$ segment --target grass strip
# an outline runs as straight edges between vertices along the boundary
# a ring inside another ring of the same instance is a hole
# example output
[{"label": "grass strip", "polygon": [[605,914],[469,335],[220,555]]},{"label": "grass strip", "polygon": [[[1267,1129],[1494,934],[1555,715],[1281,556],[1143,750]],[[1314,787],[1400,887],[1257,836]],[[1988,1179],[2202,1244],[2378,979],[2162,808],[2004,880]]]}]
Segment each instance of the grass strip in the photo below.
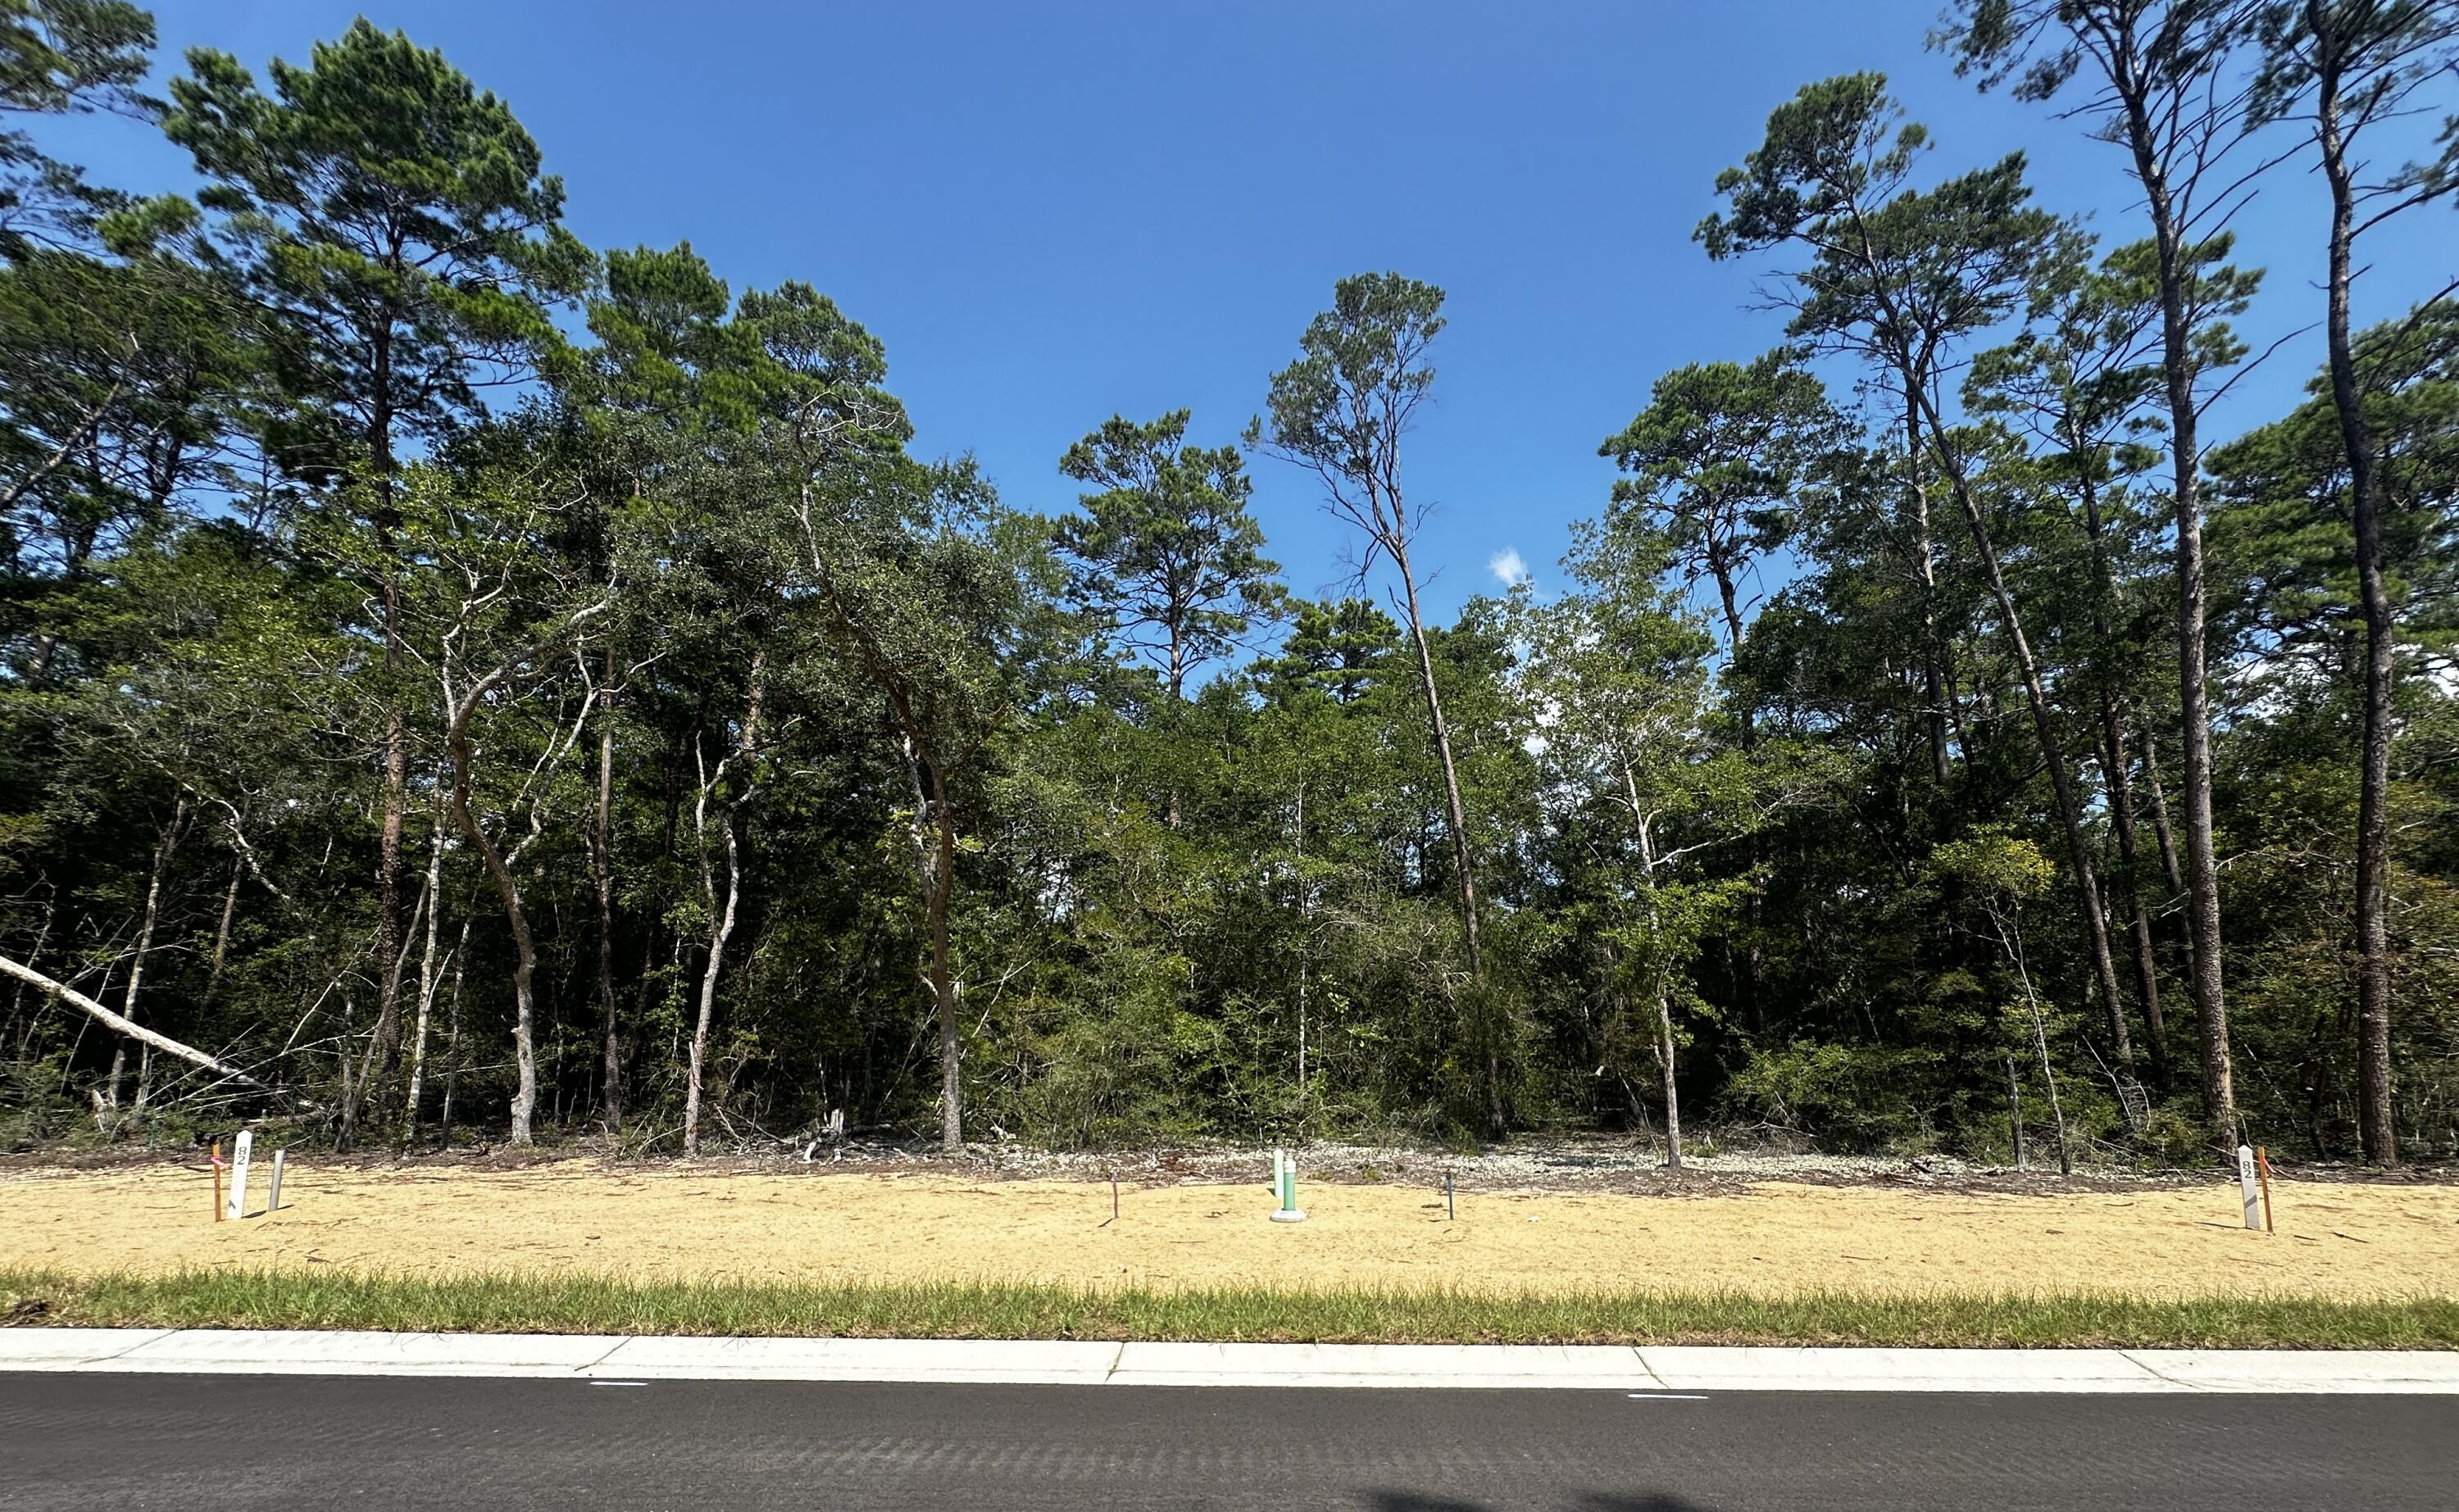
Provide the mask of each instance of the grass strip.
[{"label": "grass strip", "polygon": [[429,1276],[374,1272],[232,1269],[137,1276],[0,1269],[0,1321],[29,1325],[784,1336],[1424,1343],[1752,1344],[2033,1348],[2151,1347],[2459,1350],[2459,1297],[2355,1302],[2288,1296],[2154,1300],[2102,1293],[1870,1295],[1839,1291],[1775,1297],[1734,1292],[1482,1295],[1460,1292],[1098,1289],[985,1282],[817,1285],[641,1281],[591,1274]]}]

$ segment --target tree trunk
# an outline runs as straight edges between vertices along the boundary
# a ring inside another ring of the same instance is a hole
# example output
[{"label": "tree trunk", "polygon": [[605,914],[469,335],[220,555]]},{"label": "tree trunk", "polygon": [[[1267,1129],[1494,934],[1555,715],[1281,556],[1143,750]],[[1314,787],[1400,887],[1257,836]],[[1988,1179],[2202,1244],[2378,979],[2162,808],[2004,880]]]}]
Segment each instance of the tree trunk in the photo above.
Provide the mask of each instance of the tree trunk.
[{"label": "tree trunk", "polygon": [[1657,1014],[1657,1051],[1661,1068],[1668,1140],[1667,1168],[1680,1170],[1684,1166],[1675,1069],[1675,1047],[1670,1004],[1661,985],[1654,996]]},{"label": "tree trunk", "polygon": [[935,849],[931,882],[925,892],[931,940],[931,972],[939,1033],[941,1135],[943,1148],[952,1153],[960,1151],[963,1144],[961,1103],[960,1051],[956,998],[951,957],[949,916],[956,850],[955,821],[943,774],[935,764],[930,774],[935,827]]},{"label": "tree trunk", "polygon": [[[2103,771],[2110,815],[2119,850],[2123,889],[2128,904],[2138,995],[2142,1004],[2154,1084],[2165,1093],[2168,1085],[2164,1023],[2148,914],[2141,896],[2134,816],[2122,724],[2115,694],[2103,668],[2098,671]],[[2109,653],[2112,637],[2109,611],[2116,597],[2113,570],[2110,561],[2093,472],[2099,465],[2098,454],[2086,455],[2081,437],[2070,430],[2068,439],[2083,469],[2079,490],[2096,582],[2093,621],[2095,639],[2104,657]]]},{"label": "tree trunk", "polygon": [[765,651],[755,650],[750,661],[745,714],[735,748],[721,760],[716,774],[703,781],[695,811],[704,892],[712,912],[712,927],[699,996],[697,1017],[689,1052],[683,1149],[687,1157],[699,1154],[699,1131],[707,1042],[713,1020],[714,1004],[727,944],[736,924],[741,890],[739,815],[747,793],[738,788],[726,800],[722,828],[725,851],[726,880],[722,908],[709,867],[706,847],[706,807],[711,791],[727,786],[756,752],[763,700]]},{"label": "tree trunk", "polygon": [[1301,923],[1299,938],[1296,987],[1297,1039],[1297,1074],[1296,1103],[1300,1131],[1304,1131],[1309,1082],[1309,996],[1313,919],[1313,884],[1306,872],[1305,787],[1303,781],[1296,787],[1293,828]]},{"label": "tree trunk", "polygon": [[1934,783],[1943,789],[1949,780],[1946,728],[1946,698],[1938,655],[1935,567],[1928,494],[1924,473],[1915,377],[1905,372],[1905,419],[1908,478],[1914,509],[1922,591],[1923,645],[1922,650],[1926,732],[1931,754]]},{"label": "tree trunk", "polygon": [[2328,259],[2327,339],[2331,395],[2349,469],[2355,557],[2365,633],[2360,795],[2356,853],[2357,1014],[2359,1130],[2366,1162],[2386,1168],[2399,1165],[2390,1060],[2391,991],[2387,934],[2387,807],[2394,671],[2394,613],[2383,571],[2379,468],[2363,406],[2350,329],[2353,226],[2356,188],[2341,128],[2340,74],[2326,49],[2326,65],[2318,74],[2317,136],[2332,198]]},{"label": "tree trunk", "polygon": [[[1760,990],[1760,888],[1753,886],[1743,899],[1742,990],[1745,1024],[1755,1039],[1765,1027]],[[1730,564],[1718,554],[1711,560],[1728,631],[1728,667],[1736,659],[1743,631]],[[1738,746],[1746,763],[1755,760],[1755,700],[1745,691],[1739,707]],[[1761,859],[1760,837],[1755,826],[1747,840],[1747,867],[1755,873]]]},{"label": "tree trunk", "polygon": [[[401,893],[404,831],[408,787],[408,735],[398,684],[406,666],[401,573],[396,534],[400,522],[395,498],[393,368],[396,313],[389,300],[376,310],[368,334],[372,373],[368,435],[372,488],[377,498],[374,518],[383,579],[380,596],[386,680],[382,810],[377,881],[379,1008],[370,1044],[381,1069],[377,1106],[379,1121],[390,1116],[395,1077],[400,1061],[400,989],[407,946]],[[355,1105],[345,1112],[345,1142],[355,1118]]]},{"label": "tree trunk", "polygon": [[1978,502],[1961,467],[1951,459],[1944,428],[1933,410],[1927,414],[1933,438],[1947,465],[1945,472],[1965,514],[2032,712],[2036,736],[2057,803],[2072,866],[2093,976],[2106,1009],[2114,1052],[2124,1073],[2131,1076],[2134,1067],[2132,1041],[2118,988],[2091,852],[2042,678]]},{"label": "tree trunk", "polygon": [[[383,1047],[377,1025],[371,1024],[368,1040],[355,1079],[345,1077],[346,1093],[342,1104],[335,1149],[348,1149],[354,1144],[362,1105],[376,1092]],[[402,965],[407,966],[408,937],[418,933],[423,919],[432,922],[430,911],[432,900],[432,889],[425,879],[412,906],[407,922]]]},{"label": "tree trunk", "polygon": [[[121,1015],[132,1023],[137,1020],[139,995],[158,917],[164,874],[185,816],[185,791],[175,796],[174,810],[161,834],[153,856],[148,888],[127,983],[123,991]],[[124,1070],[125,1045],[116,1047],[105,1104],[116,1113],[119,1103],[119,1087]],[[147,1087],[141,1076],[136,1117],[142,1119]],[[111,1135],[115,1129],[107,1128],[103,1132]]]},{"label": "tree trunk", "polygon": [[235,854],[230,877],[220,913],[213,948],[210,955],[208,979],[203,998],[208,1004],[217,994],[220,980],[224,969],[235,919],[237,900],[245,872],[244,856]]},{"label": "tree trunk", "polygon": [[730,806],[723,824],[726,861],[726,878],[724,904],[714,922],[699,993],[697,1017],[689,1052],[687,1087],[683,1129],[683,1153],[697,1157],[706,1049],[710,1033],[717,987],[724,962],[725,948],[735,926],[740,892],[740,864],[736,816]]},{"label": "tree trunk", "polygon": [[2011,1055],[2004,1057],[2009,1095],[2009,1116],[2015,1169],[2020,1172],[2028,1169],[2027,1155],[2020,1095],[2020,1088]]},{"label": "tree trunk", "polygon": [[[1728,668],[1737,657],[1743,629],[1737,606],[1737,596],[1729,567],[1720,556],[1710,563],[1719,593],[1723,615],[1728,631]],[[1751,701],[1745,698],[1740,707],[1737,733],[1739,748],[1747,760],[1755,751],[1755,711]]]},{"label": "tree trunk", "polygon": [[[1184,682],[1188,671],[1184,643],[1183,606],[1173,605],[1168,626],[1168,698],[1166,706],[1172,735],[1176,733],[1182,709]],[[1177,761],[1174,752],[1171,761],[1172,776],[1166,797],[1166,826],[1175,831],[1182,826],[1182,793],[1176,779]]]},{"label": "tree trunk", "polygon": [[2191,950],[2190,985],[2199,1031],[2205,1119],[2214,1142],[2226,1149],[2237,1143],[2237,1120],[2222,974],[2221,929],[2212,801],[2213,776],[2205,640],[2206,592],[2199,484],[2198,411],[2195,394],[2196,358],[2186,291],[2190,253],[2158,153],[2157,135],[2140,79],[2120,81],[2129,141],[2154,231],[2167,405],[2170,422],[2178,605],[2176,622],[2182,746],[2185,872]]},{"label": "tree trunk", "polygon": [[465,917],[460,950],[454,960],[450,1023],[446,1052],[446,1085],[439,1115],[439,1141],[449,1147],[458,1074],[461,1067],[460,1044],[462,1022],[462,992],[466,972],[469,921]]},{"label": "tree trunk", "polygon": [[2061,1176],[2071,1175],[2072,1171],[2066,1126],[2063,1118],[2061,1099],[2055,1082],[2053,1067],[2047,1046],[2043,1016],[2036,1002],[2032,1005],[2031,1018],[2035,1031],[2036,1044],[2051,1105]]},{"label": "tree trunk", "polygon": [[[400,893],[407,786],[407,738],[404,719],[396,707],[387,712],[384,808],[380,836],[379,935],[378,948],[379,1007],[371,1043],[379,1063],[382,1088],[389,1089],[398,1059],[401,977],[407,944]],[[399,586],[389,579],[386,589],[388,671],[400,671],[398,638],[391,621],[398,616]],[[382,1122],[389,1111],[389,1090],[379,1090],[377,1118]]]},{"label": "tree trunk", "polygon": [[474,707],[480,692],[472,692],[451,725],[449,740],[452,770],[451,802],[454,817],[476,849],[498,892],[516,951],[515,971],[516,1089],[510,1106],[510,1144],[526,1146],[533,1143],[533,1120],[537,1099],[533,982],[536,954],[518,886],[497,847],[485,833],[469,806],[472,756],[467,727],[469,714]]},{"label": "tree trunk", "polygon": [[1404,544],[1397,536],[1386,543],[1401,577],[1407,612],[1428,707],[1431,729],[1442,772],[1470,984],[1476,1005],[1475,1021],[1482,1045],[1490,1134],[1499,1138],[1507,1130],[1502,1095],[1498,1046],[1484,990],[1480,927],[1471,844],[1448,724],[1441,705],[1413,570]]},{"label": "tree trunk", "polygon": [[[1661,974],[1650,983],[1655,1014],[1656,1053],[1660,1063],[1668,1133],[1667,1168],[1679,1169],[1683,1166],[1675,1064],[1675,1046],[1669,996]],[[1640,850],[1643,894],[1651,931],[1661,933],[1662,927],[1655,893],[1658,856],[1651,838],[1651,820],[1643,808],[1631,762],[1626,757],[1621,763],[1627,800],[1634,821],[1634,833]]]},{"label": "tree trunk", "polygon": [[[2148,722],[2138,722],[2145,748],[2145,781],[2150,795],[2156,841],[2165,878],[2173,900],[2183,897],[2185,889],[2170,821],[2157,753],[2156,736]],[[2182,938],[2187,951],[2191,955],[2193,943],[2190,933]]]},{"label": "tree trunk", "polygon": [[[437,965],[431,958],[423,963],[421,995],[405,1099],[404,1147],[416,1136],[426,1066],[433,991],[432,970]],[[448,957],[453,962],[454,1001],[451,1045],[457,1051],[459,993],[465,965],[472,920],[466,914],[459,929],[457,942]],[[449,1129],[449,1104],[444,1122]]]},{"label": "tree trunk", "polygon": [[2072,1174],[2062,1106],[2046,1040],[2045,1018],[2026,962],[2018,915],[2011,927],[2005,917],[1997,920],[2002,944],[2018,973],[2030,1020],[2035,1032],[2035,1043],[2050,1101],[2062,1175]]},{"label": "tree trunk", "polygon": [[[392,319],[388,307],[372,342],[373,384],[369,433],[372,483],[378,499],[375,521],[384,580],[380,591],[386,680],[383,789],[378,871],[378,974],[380,999],[372,1044],[380,1065],[379,1120],[391,1114],[391,1089],[399,1063],[400,1017],[399,1002],[406,942],[401,892],[408,757],[407,726],[397,684],[405,669],[401,574],[397,557],[391,424]],[[346,1128],[356,1120],[354,1106],[346,1113]]]},{"label": "tree trunk", "polygon": [[2152,1077],[2155,1086],[2165,1093],[2169,1082],[2165,1052],[2165,1021],[2159,994],[2152,928],[2138,880],[2138,842],[2122,722],[2114,698],[2104,692],[2101,702],[2104,744],[2103,763],[2108,801],[2125,878],[2124,888],[2129,907],[2133,962],[2143,1009]]},{"label": "tree trunk", "polygon": [[[601,716],[596,808],[592,823],[590,855],[596,916],[597,983],[602,1017],[603,1060],[603,1106],[610,1132],[620,1132],[623,1114],[622,1062],[614,980],[613,951],[611,818],[615,708],[611,696]],[[611,648],[607,656],[610,680],[614,664]]]},{"label": "tree trunk", "polygon": [[[446,830],[442,813],[433,814],[431,829],[431,857],[424,887],[427,903],[425,935],[420,963],[418,999],[400,1128],[400,1144],[405,1149],[415,1137],[431,1006],[437,981],[437,940],[442,900],[440,887]],[[465,917],[462,941],[466,944],[468,922]]]}]

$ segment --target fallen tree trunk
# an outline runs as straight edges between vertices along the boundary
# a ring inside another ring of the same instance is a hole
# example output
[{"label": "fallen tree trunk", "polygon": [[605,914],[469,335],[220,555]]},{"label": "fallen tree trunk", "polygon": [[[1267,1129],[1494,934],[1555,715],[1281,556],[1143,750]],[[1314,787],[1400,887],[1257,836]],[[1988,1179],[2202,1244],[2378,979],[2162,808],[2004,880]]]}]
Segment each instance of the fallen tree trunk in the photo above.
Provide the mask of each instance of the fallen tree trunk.
[{"label": "fallen tree trunk", "polygon": [[210,1055],[137,1023],[95,999],[11,958],[0,955],[0,972],[53,995],[114,1030],[160,1052],[187,1061],[249,1089],[289,1101],[304,1111],[318,1111],[317,1106],[295,1092],[262,1082]]}]

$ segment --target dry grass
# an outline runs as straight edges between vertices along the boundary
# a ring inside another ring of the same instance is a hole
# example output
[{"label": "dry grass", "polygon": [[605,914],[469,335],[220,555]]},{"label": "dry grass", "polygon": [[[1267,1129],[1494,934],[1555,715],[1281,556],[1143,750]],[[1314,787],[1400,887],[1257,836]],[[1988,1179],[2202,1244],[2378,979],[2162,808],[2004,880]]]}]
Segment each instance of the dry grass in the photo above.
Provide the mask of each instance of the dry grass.
[{"label": "dry grass", "polygon": [[1127,1187],[1115,1223],[1105,1184],[974,1181],[944,1175],[733,1174],[706,1167],[607,1167],[573,1162],[516,1170],[291,1168],[282,1213],[216,1225],[202,1167],[154,1166],[94,1172],[19,1171],[0,1176],[0,1270],[72,1278],[169,1276],[221,1270],[482,1276],[512,1282],[585,1275],[631,1285],[904,1290],[988,1285],[1036,1296],[1309,1293],[1371,1299],[1446,1292],[1484,1299],[1721,1297],[1720,1307],[1848,1299],[2127,1298],[2131,1305],[2459,1300],[2459,1189],[2444,1186],[2283,1184],[2276,1192],[2280,1234],[2244,1231],[2232,1185],[2032,1196],[1763,1184],[1745,1192],[1688,1197],[1462,1192],[1457,1221],[1444,1220],[1440,1192],[1415,1186],[1306,1185],[1300,1195],[1314,1216],[1303,1226],[1270,1225],[1263,1183]]}]

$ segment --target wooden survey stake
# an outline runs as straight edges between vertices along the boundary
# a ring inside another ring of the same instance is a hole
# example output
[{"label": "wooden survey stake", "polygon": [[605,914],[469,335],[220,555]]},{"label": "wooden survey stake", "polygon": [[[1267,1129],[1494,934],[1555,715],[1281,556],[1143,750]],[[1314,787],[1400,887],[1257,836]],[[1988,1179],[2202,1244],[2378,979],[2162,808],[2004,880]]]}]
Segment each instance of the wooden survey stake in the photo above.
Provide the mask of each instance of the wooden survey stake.
[{"label": "wooden survey stake", "polygon": [[2271,1200],[2271,1173],[2264,1148],[2257,1145],[2255,1153],[2261,1193],[2263,1227],[2265,1232],[2275,1232]]},{"label": "wooden survey stake", "polygon": [[223,1221],[225,1214],[223,1193],[221,1150],[220,1141],[212,1144],[210,1160],[213,1180],[214,1222]]},{"label": "wooden survey stake", "polygon": [[285,1150],[278,1147],[274,1154],[269,1177],[267,1213],[277,1210],[281,1205],[281,1194]]},{"label": "wooden survey stake", "polygon": [[225,1218],[236,1220],[245,1217],[245,1192],[251,1153],[252,1131],[242,1130],[237,1136],[232,1162],[231,1176],[224,1211]]}]

